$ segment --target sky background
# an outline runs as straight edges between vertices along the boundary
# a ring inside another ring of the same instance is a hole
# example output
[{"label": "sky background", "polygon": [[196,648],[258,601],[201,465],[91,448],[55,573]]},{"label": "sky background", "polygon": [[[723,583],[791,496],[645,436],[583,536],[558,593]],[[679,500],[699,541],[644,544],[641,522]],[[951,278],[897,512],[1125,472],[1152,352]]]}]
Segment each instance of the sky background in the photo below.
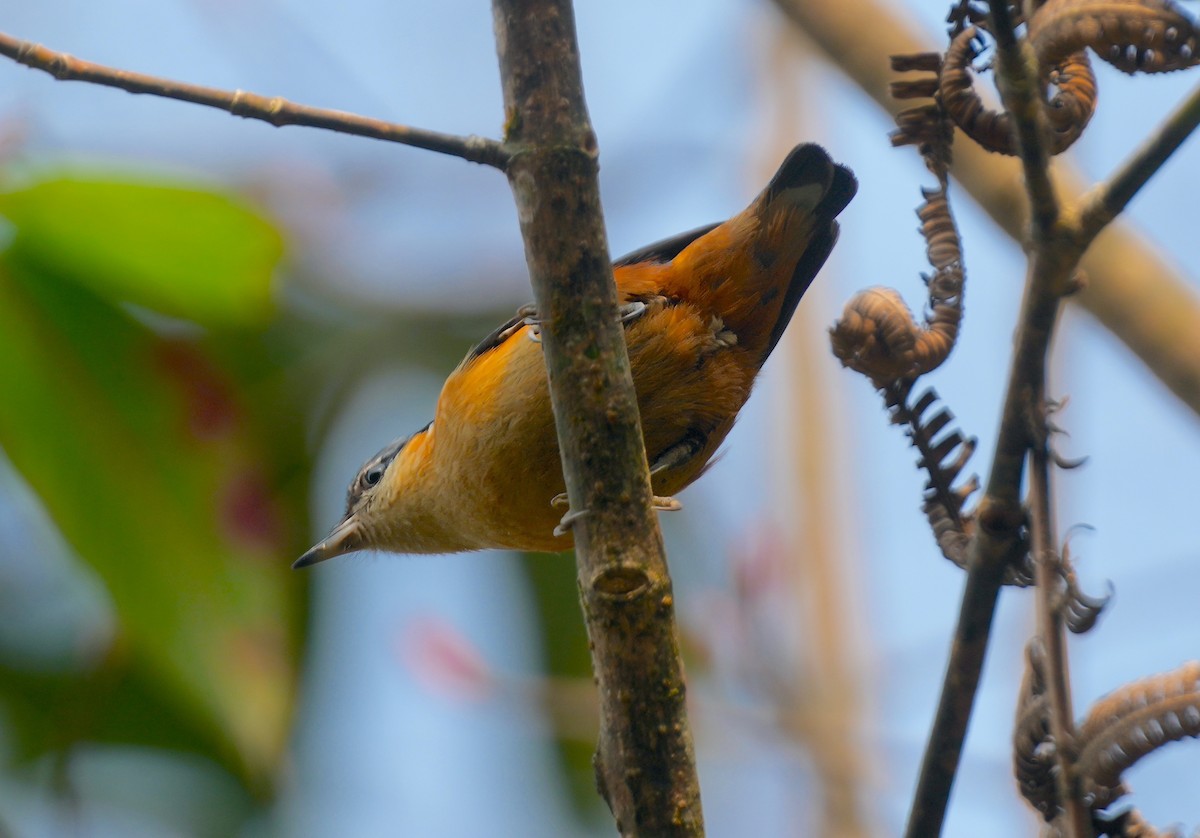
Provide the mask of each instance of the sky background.
[{"label": "sky background", "polygon": [[[777,532],[824,526],[840,548],[845,615],[864,707],[858,735],[869,765],[861,802],[882,835],[900,832],[940,683],[964,575],[939,556],[919,509],[922,481],[912,452],[865,381],[839,368],[826,349],[825,331],[854,290],[886,283],[922,306],[924,257],[913,211],[930,179],[913,150],[889,148],[887,117],[819,59],[796,59],[782,17],[763,0],[636,2],[579,3],[577,17],[588,102],[600,143],[602,193],[613,254],[735,213],[761,188],[791,143],[816,139],[858,174],[859,195],[842,216],[842,240],[795,321],[712,472],[682,496],[685,510],[664,519],[682,624],[721,634],[708,604],[728,593],[734,576],[730,557]],[[411,625],[430,620],[454,627],[492,671],[515,683],[534,677],[541,663],[530,593],[513,556],[479,554],[449,557],[357,556],[315,569],[312,626],[289,776],[278,810],[250,831],[286,835],[568,835],[576,831],[546,720],[517,690],[475,696],[429,688],[404,654]],[[492,170],[431,153],[304,129],[277,129],[188,105],[54,80],[1,63],[0,116],[22,131],[26,153],[36,161],[76,160],[230,185],[260,200],[289,231],[289,265],[279,287],[286,304],[343,322],[365,311],[478,313],[518,306],[530,297],[515,214],[505,178]],[[502,112],[488,4],[450,0],[436,4],[283,0],[45,0],[6,4],[0,29],[91,60],[218,87],[246,89],[448,132],[498,135]],[[1057,477],[1059,528],[1091,524],[1071,541],[1085,590],[1099,594],[1111,580],[1117,597],[1093,633],[1070,641],[1076,712],[1123,681],[1175,667],[1198,656],[1196,500],[1200,457],[1196,419],[1088,316],[1068,310],[1055,354],[1051,392],[1070,395],[1064,453],[1090,457],[1086,468]],[[717,667],[692,687],[706,819],[712,835],[805,835],[813,768],[802,749],[755,727],[755,697],[738,694],[734,673]],[[955,204],[968,268],[965,327],[955,355],[931,379],[967,433],[981,440],[971,468],[983,474],[991,454],[1024,268],[1021,251],[964,198]],[[1034,822],[1011,781],[1009,740],[1024,645],[1034,622],[1030,593],[1005,591],[946,834],[984,837],[1034,833]],[[365,457],[429,420],[442,377],[398,358],[380,357],[343,404],[314,401],[313,429],[332,423],[317,456],[312,502],[318,538],[341,512],[345,486]],[[176,835],[169,799],[178,784],[220,801],[220,778],[168,759],[154,773],[120,753],[95,755],[88,832],[100,835]],[[1100,108],[1072,157],[1094,180],[1112,169],[1194,82],[1185,75],[1128,80],[1100,64]],[[1200,181],[1200,147],[1191,141],[1133,202],[1129,219],[1189,277],[1196,277],[1195,198]],[[1154,823],[1200,823],[1194,780],[1200,752],[1185,743],[1169,747],[1130,773],[1138,804]],[[815,432],[799,420],[815,409],[832,430],[819,443],[831,465],[826,485],[838,514],[816,522],[789,486],[783,454]],[[10,543],[47,543],[36,505],[9,474],[0,503],[0,526]],[[0,793],[31,834],[56,834],[54,808],[36,789],[9,784]],[[86,619],[103,620],[103,597],[81,595],[69,606],[46,595],[36,618],[66,635]],[[934,33],[945,5],[910,3],[909,14]],[[111,777],[137,777],[113,803]]]}]

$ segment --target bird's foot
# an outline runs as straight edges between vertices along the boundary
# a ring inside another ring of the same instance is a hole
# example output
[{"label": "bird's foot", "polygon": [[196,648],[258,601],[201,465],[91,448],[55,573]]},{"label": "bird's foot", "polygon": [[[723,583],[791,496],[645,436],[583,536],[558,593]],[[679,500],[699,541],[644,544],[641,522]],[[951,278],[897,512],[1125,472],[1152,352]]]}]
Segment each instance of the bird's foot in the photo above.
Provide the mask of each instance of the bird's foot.
[{"label": "bird's foot", "polygon": [[518,326],[525,326],[529,328],[526,333],[528,338],[535,343],[541,343],[541,326],[543,322],[538,316],[536,305],[533,303],[529,303],[520,307],[517,311],[517,317],[520,318]]},{"label": "bird's foot", "polygon": [[647,307],[646,303],[641,301],[634,301],[620,306],[620,323],[627,325],[645,314]]},{"label": "bird's foot", "polygon": [[553,531],[553,535],[557,537],[565,536],[577,521],[589,514],[587,509],[576,511],[568,511],[561,519],[559,523]]},{"label": "bird's foot", "polygon": [[[652,496],[652,508],[658,511],[677,511],[682,509],[682,504],[676,499],[672,497],[668,497]],[[567,493],[563,492],[553,497],[550,502],[552,506],[562,508],[568,507],[569,503]],[[568,517],[571,517],[572,513],[567,513],[558,527],[562,528]],[[555,535],[562,535],[557,530],[556,528]],[[572,518],[572,522],[576,519]]]},{"label": "bird's foot", "polygon": [[[521,319],[518,325],[528,327],[526,334],[529,339],[536,343],[541,343],[541,327],[544,321],[538,317],[537,310],[534,304],[528,304],[518,309],[517,314]],[[621,306],[619,319],[622,324],[627,325],[644,315],[647,310],[646,302],[634,301]]]}]

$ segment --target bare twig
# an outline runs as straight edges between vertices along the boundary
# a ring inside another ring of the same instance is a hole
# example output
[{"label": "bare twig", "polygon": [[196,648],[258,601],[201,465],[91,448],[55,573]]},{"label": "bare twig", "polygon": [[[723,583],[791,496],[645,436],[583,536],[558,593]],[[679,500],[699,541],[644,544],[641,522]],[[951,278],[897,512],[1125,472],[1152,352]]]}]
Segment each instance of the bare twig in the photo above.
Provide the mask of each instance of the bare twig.
[{"label": "bare twig", "polygon": [[1024,172],[1026,188],[1029,197],[1034,241],[1044,240],[1052,231],[1058,219],[1059,205],[1048,171],[1049,156],[1044,139],[1048,134],[1045,112],[1044,92],[1041,88],[1036,58],[1030,46],[1016,39],[1007,2],[989,2],[993,22],[992,31],[996,41],[997,62],[996,77],[1005,109],[1011,116]]},{"label": "bare twig", "polygon": [[600,208],[596,141],[585,107],[571,2],[567,0],[494,0],[493,9],[505,104],[510,181],[515,196],[542,329],[542,341],[572,517],[580,590],[600,695],[601,721],[596,767],[598,783],[623,835],[696,836],[704,832],[676,633],[672,591],[657,520],[650,508],[651,494],[647,463]]},{"label": "bare twig", "polygon": [[234,115],[267,122],[277,127],[292,125],[313,127],[417,147],[505,170],[510,154],[499,141],[476,136],[456,136],[369,118],[341,111],[296,104],[278,97],[267,97],[240,90],[230,91],[190,84],[109,67],[84,60],[0,33],[0,54],[29,67],[43,71],[62,81],[81,81],[121,89],[134,94],[145,94],[185,101],[227,111]]},{"label": "bare twig", "polygon": [[[1058,312],[1060,296],[1080,254],[1079,248],[1057,246],[1058,203],[1045,172],[1048,157],[1041,141],[1041,92],[1037,85],[1036,69],[1021,55],[1008,18],[1006,0],[992,2],[1005,108],[1012,114],[1029,186],[1029,200],[1034,202],[1032,233],[1035,245],[1029,266],[1015,353],[1010,371],[1000,429],[985,496],[978,507],[980,524],[970,546],[967,582],[937,714],[929,737],[906,832],[909,838],[940,835],[948,796],[954,780],[986,650],[1005,563],[1021,542],[1019,530],[1023,520],[1018,493],[1030,439],[1031,395],[1041,391],[1048,348]],[[1037,200],[1050,202],[1047,206],[1037,206]]]},{"label": "bare twig", "polygon": [[1200,87],[1197,87],[1163,124],[1121,167],[1108,182],[1101,184],[1085,197],[1080,223],[1082,236],[1089,241],[1120,213],[1139,190],[1183,142],[1200,124]]},{"label": "bare twig", "polygon": [[1040,247],[1035,250],[1030,263],[1017,340],[1017,348],[1012,361],[998,439],[985,494],[977,508],[978,527],[969,547],[968,575],[941,698],[928,743],[906,833],[909,838],[939,835],[982,666],[1001,580],[1008,564],[1024,550],[1020,529],[1025,520],[1019,501],[1019,487],[1030,439],[1028,418],[1032,395],[1040,390],[1044,379],[1045,359],[1061,301],[1055,290],[1064,286],[1079,256],[1066,247]]},{"label": "bare twig", "polygon": [[995,527],[996,537],[971,539],[968,557],[968,573],[942,691],[921,766],[917,788],[905,833],[906,838],[929,838],[940,834],[947,803],[960,757],[963,742],[983,664],[996,604],[1005,568],[1020,555],[1023,546],[1015,535],[1018,523],[1004,518],[1013,514],[1008,507],[996,508],[985,496],[977,511],[980,528]]},{"label": "bare twig", "polygon": [[[1030,531],[1031,548],[1035,559],[1037,624],[1045,663],[1043,670],[1047,691],[1049,725],[1056,747],[1058,801],[1063,809],[1065,834],[1071,838],[1090,838],[1092,833],[1089,813],[1081,798],[1074,773],[1075,735],[1065,637],[1061,606],[1065,593],[1051,504],[1050,461],[1047,440],[1043,437],[1032,448],[1029,484]],[[1044,429],[1045,425],[1043,394],[1039,392],[1032,420]]]}]

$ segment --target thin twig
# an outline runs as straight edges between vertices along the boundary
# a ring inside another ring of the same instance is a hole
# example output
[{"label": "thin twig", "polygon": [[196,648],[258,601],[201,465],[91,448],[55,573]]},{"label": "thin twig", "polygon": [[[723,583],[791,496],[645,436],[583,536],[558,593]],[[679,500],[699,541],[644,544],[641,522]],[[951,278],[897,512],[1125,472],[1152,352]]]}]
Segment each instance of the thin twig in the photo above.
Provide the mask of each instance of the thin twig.
[{"label": "thin twig", "polygon": [[1081,235],[1089,242],[1120,213],[1134,196],[1161,167],[1171,155],[1200,124],[1200,86],[1198,86],[1177,108],[1151,137],[1147,139],[1107,182],[1099,185],[1086,196],[1080,222]]},{"label": "thin twig", "polygon": [[[940,834],[951,789],[955,777],[990,634],[992,622],[1005,567],[1017,557],[1021,545],[1012,535],[1016,528],[1006,524],[999,529],[1000,538],[975,538],[971,541],[968,558],[968,572],[943,687],[923,759],[905,833],[906,838],[933,838]],[[979,514],[981,528],[992,518],[982,502]],[[1006,508],[1001,514],[1011,514]]]},{"label": "thin twig", "polygon": [[[1074,775],[1075,735],[1066,647],[1066,632],[1062,616],[1061,605],[1065,590],[1051,504],[1050,460],[1047,441],[1044,437],[1032,447],[1029,482],[1030,536],[1036,575],[1036,607],[1038,630],[1044,652],[1044,677],[1046,681],[1050,731],[1056,744],[1055,756],[1059,769],[1057,777],[1058,797],[1065,817],[1062,825],[1068,838],[1092,838],[1090,818],[1081,798]],[[1046,429],[1044,393],[1038,391],[1031,421]]]},{"label": "thin twig", "polygon": [[278,97],[267,97],[241,90],[231,91],[185,83],[105,66],[87,61],[0,32],[0,54],[31,68],[43,71],[62,81],[79,81],[117,88],[135,94],[145,94],[184,101],[224,110],[236,116],[263,121],[278,127],[294,125],[318,128],[412,146],[457,157],[503,170],[507,167],[510,152],[498,141],[477,136],[460,136],[425,130],[336,110],[319,108],[293,103]]},{"label": "thin twig", "polygon": [[572,518],[580,594],[592,652],[601,708],[600,738],[595,761],[597,781],[623,835],[700,836],[704,829],[675,623],[672,589],[657,518],[650,508],[651,489],[636,400],[600,208],[597,146],[585,105],[572,7],[569,0],[492,0],[506,115],[506,147],[512,150],[507,174],[516,200],[542,332],[542,342]]},{"label": "thin twig", "polygon": [[1029,198],[1034,241],[1045,240],[1059,219],[1059,203],[1049,176],[1049,156],[1044,139],[1049,134],[1045,114],[1045,97],[1039,78],[1036,58],[1031,47],[1016,38],[1007,0],[989,0],[997,54],[996,78],[1005,110],[1011,115],[1024,171],[1026,188]]},{"label": "thin twig", "polygon": [[957,768],[982,665],[1004,569],[1022,546],[1019,531],[1025,519],[1019,501],[1019,489],[1030,440],[1029,412],[1032,395],[1042,389],[1046,356],[1061,303],[1056,289],[1064,287],[1080,255],[1066,238],[1057,238],[1052,246],[1035,247],[1029,266],[1015,353],[1011,364],[999,433],[986,491],[977,508],[978,527],[969,547],[968,572],[955,638],[945,676],[939,707],[930,735],[906,833],[907,838],[923,838],[940,834],[947,800]]},{"label": "thin twig", "polygon": [[1006,0],[990,0],[999,60],[998,73],[1005,108],[1012,114],[1023,161],[1031,210],[1033,251],[1030,258],[1015,351],[1009,376],[1000,428],[985,495],[978,510],[980,525],[971,543],[967,582],[938,710],[929,738],[906,833],[911,838],[940,834],[982,668],[1004,565],[1018,539],[1023,518],[1018,497],[1026,456],[1032,440],[1029,421],[1033,394],[1042,392],[1046,359],[1062,294],[1082,252],[1076,240],[1058,228],[1059,206],[1047,173],[1048,158],[1042,140],[1042,93],[1030,58],[1013,36]]}]

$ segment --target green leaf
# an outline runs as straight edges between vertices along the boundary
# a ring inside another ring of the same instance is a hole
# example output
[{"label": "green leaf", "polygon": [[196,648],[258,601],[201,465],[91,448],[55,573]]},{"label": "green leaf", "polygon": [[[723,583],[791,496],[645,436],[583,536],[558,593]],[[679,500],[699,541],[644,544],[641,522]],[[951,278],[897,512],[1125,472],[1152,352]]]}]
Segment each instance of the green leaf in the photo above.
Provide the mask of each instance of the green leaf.
[{"label": "green leaf", "polygon": [[293,509],[272,488],[272,468],[257,445],[238,391],[198,344],[161,338],[121,310],[76,285],[0,260],[0,444],[40,498],[73,548],[104,579],[119,616],[130,654],[140,657],[199,730],[211,730],[236,757],[253,786],[276,770],[289,720],[295,657],[296,584],[286,569],[292,545],[286,523]]},{"label": "green leaf", "polygon": [[245,327],[263,324],[272,313],[271,278],[282,254],[282,241],[276,229],[253,211],[229,197],[209,191],[156,184],[132,183],[80,175],[53,177],[18,190],[0,194],[0,212],[13,226],[13,237],[6,259],[29,273],[59,277],[88,288],[109,301],[133,303],[161,313],[210,326]]},{"label": "green leaf", "polygon": [[35,671],[0,661],[0,696],[11,736],[12,755],[18,760],[27,760],[51,751],[62,751],[81,741],[151,747],[202,754],[237,775],[245,772],[229,742],[194,713],[188,713],[172,692],[136,658],[116,653],[89,670]]}]

